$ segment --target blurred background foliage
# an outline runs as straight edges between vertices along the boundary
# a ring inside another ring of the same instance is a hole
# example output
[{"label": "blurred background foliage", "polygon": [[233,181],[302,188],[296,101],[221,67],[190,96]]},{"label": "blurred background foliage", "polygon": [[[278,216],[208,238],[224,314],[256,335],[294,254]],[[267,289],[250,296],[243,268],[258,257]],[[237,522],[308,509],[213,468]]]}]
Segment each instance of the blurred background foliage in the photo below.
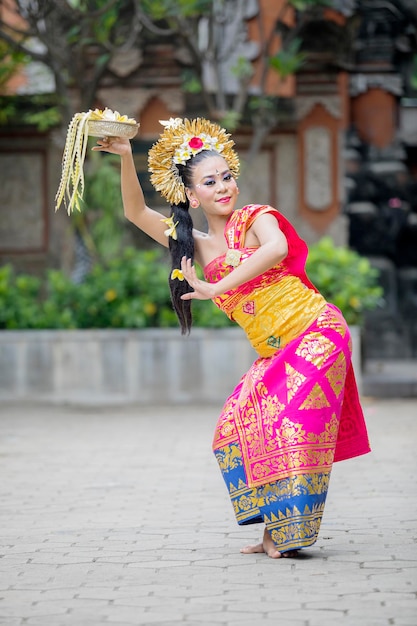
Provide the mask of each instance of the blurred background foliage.
[{"label": "blurred background foliage", "polygon": [[307,264],[307,272],[311,280],[327,300],[337,306],[343,313],[349,325],[362,325],[365,313],[382,305],[383,290],[378,284],[379,271],[371,266],[369,260],[351,249],[343,246],[336,246],[330,237],[325,237],[310,248]]},{"label": "blurred background foliage", "polygon": [[[97,262],[81,284],[76,284],[61,271],[49,269],[44,278],[15,274],[11,266],[7,265],[0,269],[0,329],[49,329],[177,327],[177,320],[170,301],[168,285],[168,263],[165,249],[139,251],[132,247],[126,247],[119,254],[104,262]],[[337,305],[343,312],[349,324],[361,324],[365,311],[377,307],[382,297],[382,290],[377,285],[377,271],[371,267],[367,259],[344,247],[335,247],[330,238],[325,238],[311,247],[307,269],[310,278],[328,300]],[[193,301],[193,317],[195,326],[208,327],[224,327],[233,324],[211,301]]]}]

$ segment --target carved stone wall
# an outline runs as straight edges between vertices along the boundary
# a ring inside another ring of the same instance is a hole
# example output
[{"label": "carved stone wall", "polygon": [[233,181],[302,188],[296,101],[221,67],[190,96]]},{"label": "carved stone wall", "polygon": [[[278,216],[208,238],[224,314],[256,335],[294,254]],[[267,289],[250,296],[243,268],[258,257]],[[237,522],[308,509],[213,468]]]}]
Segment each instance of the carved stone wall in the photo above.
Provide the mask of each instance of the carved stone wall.
[{"label": "carved stone wall", "polygon": [[37,152],[0,152],[0,170],[2,174],[2,183],[0,187],[0,205],[5,216],[0,221],[0,252],[44,252],[47,245],[47,221],[45,195],[46,163],[44,151]]},{"label": "carved stone wall", "polygon": [[300,195],[299,210],[302,217],[318,232],[324,233],[339,213],[341,205],[339,180],[341,175],[339,159],[339,154],[342,147],[339,143],[341,120],[330,113],[319,101],[300,122],[298,128],[298,139],[299,179]]},{"label": "carved stone wall", "polygon": [[24,136],[11,132],[0,137],[0,264],[10,263],[19,271],[34,273],[41,273],[45,268],[69,266],[72,253],[72,234],[70,220],[64,211],[54,212],[54,199],[59,181],[59,168],[54,165],[59,164],[63,153],[51,136],[31,134]]}]

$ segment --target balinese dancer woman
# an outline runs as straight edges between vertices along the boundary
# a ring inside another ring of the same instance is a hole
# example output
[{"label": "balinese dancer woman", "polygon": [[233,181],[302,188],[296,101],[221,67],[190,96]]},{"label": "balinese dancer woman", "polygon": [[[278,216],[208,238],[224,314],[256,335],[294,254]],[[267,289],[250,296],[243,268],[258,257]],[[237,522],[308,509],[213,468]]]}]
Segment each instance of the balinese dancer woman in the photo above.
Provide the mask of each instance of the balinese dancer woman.
[{"label": "balinese dancer woman", "polygon": [[[169,280],[173,304],[183,333],[189,332],[192,321],[190,307],[192,299],[210,299],[245,330],[249,340],[259,356],[226,401],[215,430],[213,448],[229,492],[238,524],[265,523],[262,543],[241,549],[244,554],[263,552],[272,558],[289,556],[317,541],[333,462],[367,453],[369,445],[351,362],[351,343],[348,327],[340,311],[326,301],[309,280],[305,272],[307,247],[284,216],[271,206],[251,204],[237,210],[239,161],[229,135],[221,127],[205,119],[185,120],[176,118],[163,123],[165,129],[148,155],[152,184],[172,206],[168,219],[146,206],[134,165],[129,140],[116,138],[99,140],[95,149],[120,154],[122,195],[125,214],[128,219],[171,252],[172,268]],[[199,206],[203,209],[208,225],[207,233],[194,229],[190,212]],[[205,280],[198,279],[193,265],[194,260],[203,268]]]}]

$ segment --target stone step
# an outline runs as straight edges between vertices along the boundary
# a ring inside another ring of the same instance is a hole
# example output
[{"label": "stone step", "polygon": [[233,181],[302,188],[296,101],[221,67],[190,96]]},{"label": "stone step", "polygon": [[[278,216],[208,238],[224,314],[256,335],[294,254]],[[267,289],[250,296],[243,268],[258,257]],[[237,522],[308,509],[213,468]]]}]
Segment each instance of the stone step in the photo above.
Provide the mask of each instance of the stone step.
[{"label": "stone step", "polygon": [[370,359],[365,361],[362,373],[362,395],[367,396],[386,398],[398,398],[417,397],[417,359],[404,359],[400,360],[386,359]]}]

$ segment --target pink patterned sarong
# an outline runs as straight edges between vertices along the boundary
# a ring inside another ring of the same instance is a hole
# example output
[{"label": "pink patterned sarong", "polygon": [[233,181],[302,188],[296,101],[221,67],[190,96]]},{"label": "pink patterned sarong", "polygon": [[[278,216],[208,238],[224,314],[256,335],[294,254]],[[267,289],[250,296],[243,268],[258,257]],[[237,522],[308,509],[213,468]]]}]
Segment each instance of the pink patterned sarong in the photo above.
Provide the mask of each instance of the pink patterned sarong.
[{"label": "pink patterned sarong", "polygon": [[261,276],[217,298],[215,303],[243,327],[250,341],[260,355],[227,400],[218,421],[213,442],[213,448],[223,474],[239,525],[265,521],[278,550],[283,551],[308,546],[316,541],[322,516],[333,461],[365,454],[370,449],[351,362],[351,340],[346,322],[338,309],[324,300],[307,278],[304,268],[308,249],[289,223],[279,212],[267,206],[251,205],[232,214],[225,229],[228,246],[234,253],[220,256],[205,268],[205,278],[213,283],[233,269],[228,263],[244,262],[255,250],[243,247],[245,234],[255,218],[266,212],[274,214],[288,240],[289,252],[286,260]]}]

